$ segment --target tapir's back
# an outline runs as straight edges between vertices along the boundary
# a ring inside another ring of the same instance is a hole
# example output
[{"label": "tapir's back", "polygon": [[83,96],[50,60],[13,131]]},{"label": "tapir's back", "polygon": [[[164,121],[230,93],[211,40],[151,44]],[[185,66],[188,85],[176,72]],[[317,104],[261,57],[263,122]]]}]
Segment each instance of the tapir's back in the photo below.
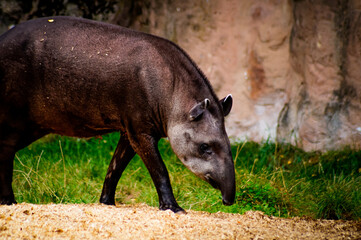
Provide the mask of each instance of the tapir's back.
[{"label": "tapir's back", "polygon": [[[89,128],[101,128],[106,121],[109,129],[120,125],[121,118],[135,112],[140,107],[132,102],[150,102],[155,100],[146,98],[159,97],[164,89],[170,84],[170,79],[161,75],[171,75],[167,71],[166,63],[154,46],[154,41],[165,41],[161,44],[170,44],[167,41],[150,35],[113,25],[83,19],[67,17],[54,17],[37,19],[20,24],[0,37],[0,95],[1,101],[11,104],[16,103],[31,110],[29,116],[39,123],[59,133],[67,135],[80,135],[74,132],[60,132],[64,129],[77,128],[76,120],[84,129],[84,118],[88,121]],[[158,89],[158,94],[149,94],[149,89]],[[149,81],[157,79],[151,82],[152,86],[149,86]]]},{"label": "tapir's back", "polygon": [[[111,76],[128,76],[135,66],[141,64],[140,59],[146,62],[149,55],[146,51],[151,51],[151,44],[149,40],[152,36],[139,32],[117,26],[79,18],[65,17],[56,17],[52,18],[43,18],[29,21],[18,25],[0,37],[0,56],[1,62],[0,66],[4,71],[9,72],[9,69],[23,69],[27,72],[30,70],[37,72],[32,77],[32,85],[34,80],[41,77],[49,75],[58,77],[55,79],[46,79],[46,81],[55,81],[64,83],[70,77],[66,75],[71,73],[73,78],[77,78],[92,79],[92,81],[104,81],[106,76],[108,83]],[[120,73],[119,70],[125,71]]]}]

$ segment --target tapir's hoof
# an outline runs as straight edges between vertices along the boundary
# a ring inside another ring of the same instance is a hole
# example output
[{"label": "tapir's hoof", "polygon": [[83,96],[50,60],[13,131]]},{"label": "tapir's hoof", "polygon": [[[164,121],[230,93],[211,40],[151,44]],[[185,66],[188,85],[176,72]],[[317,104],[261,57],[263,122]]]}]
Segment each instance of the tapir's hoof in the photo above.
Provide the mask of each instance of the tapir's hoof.
[{"label": "tapir's hoof", "polygon": [[10,205],[15,204],[17,203],[13,197],[2,197],[0,200],[0,205]]},{"label": "tapir's hoof", "polygon": [[177,205],[173,206],[175,205],[167,205],[163,204],[165,205],[160,205],[159,209],[162,210],[170,210],[174,212],[174,213],[181,214],[186,214],[185,210],[180,207]]},{"label": "tapir's hoof", "polygon": [[115,205],[115,200],[110,198],[105,195],[106,196],[101,196],[100,201],[100,203],[108,205]]},{"label": "tapir's hoof", "polygon": [[184,210],[180,210],[182,211],[175,212],[175,214],[184,215],[188,213]]}]

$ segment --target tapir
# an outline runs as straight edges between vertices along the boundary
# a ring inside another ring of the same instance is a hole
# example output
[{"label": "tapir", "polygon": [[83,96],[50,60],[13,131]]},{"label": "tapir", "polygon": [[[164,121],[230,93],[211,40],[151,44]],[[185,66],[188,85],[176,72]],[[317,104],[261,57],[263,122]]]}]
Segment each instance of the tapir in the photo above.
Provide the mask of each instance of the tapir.
[{"label": "tapir", "polygon": [[48,17],[28,21],[17,25],[0,36],[0,204],[16,204],[12,188],[13,161],[16,152],[43,136],[51,133],[82,138],[97,136],[116,131],[121,133],[120,139],[110,163],[103,186],[99,202],[110,205],[116,204],[114,198],[117,184],[124,170],[136,153],[140,156],[150,174],[159,198],[159,209],[164,210],[169,209],[176,213],[184,211],[177,203],[173,194],[168,173],[157,146],[159,139],[167,137],[174,152],[182,163],[193,173],[221,191],[223,204],[230,205],[234,203],[235,195],[235,174],[229,139],[225,129],[224,117],[230,112],[233,100],[231,95],[219,100],[206,77],[187,53],[174,43],[159,37],[118,26],[95,21],[72,17]]}]

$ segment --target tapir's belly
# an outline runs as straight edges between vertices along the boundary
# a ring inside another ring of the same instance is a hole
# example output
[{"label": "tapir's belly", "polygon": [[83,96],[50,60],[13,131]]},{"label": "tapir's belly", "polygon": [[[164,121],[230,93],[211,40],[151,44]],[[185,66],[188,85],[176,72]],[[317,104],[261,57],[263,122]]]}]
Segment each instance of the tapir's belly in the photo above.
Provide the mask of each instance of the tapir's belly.
[{"label": "tapir's belly", "polygon": [[[69,94],[59,95],[60,90],[56,93],[51,93],[47,94],[43,93],[35,96],[29,103],[29,116],[30,120],[49,132],[63,135],[81,137],[90,137],[104,134],[110,132],[123,130],[122,118],[123,118],[122,104],[118,102],[117,105],[109,98],[104,98],[93,96],[88,91],[89,96],[88,97],[84,89],[82,94],[79,93],[77,97],[69,97]],[[74,92],[70,94],[75,94]]]},{"label": "tapir's belly", "polygon": [[120,121],[113,122],[112,124],[107,124],[102,121],[97,122],[92,119],[89,122],[89,119],[84,119],[80,117],[75,117],[63,116],[57,113],[57,116],[53,116],[58,119],[51,119],[46,117],[37,123],[41,128],[45,129],[51,133],[53,133],[67,136],[80,137],[89,137],[101,135],[112,132],[117,131],[123,131],[123,127],[121,125]]}]

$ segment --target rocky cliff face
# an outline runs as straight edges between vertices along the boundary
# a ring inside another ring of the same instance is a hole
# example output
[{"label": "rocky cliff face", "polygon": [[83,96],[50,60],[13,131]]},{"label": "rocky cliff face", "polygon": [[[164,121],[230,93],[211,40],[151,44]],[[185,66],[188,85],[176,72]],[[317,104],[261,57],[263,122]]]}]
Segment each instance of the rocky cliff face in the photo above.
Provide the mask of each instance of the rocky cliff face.
[{"label": "rocky cliff face", "polygon": [[361,52],[361,4],[359,0],[349,1],[295,1],[293,8],[294,21],[290,37],[290,44],[289,49],[290,57],[289,61],[291,65],[289,78],[285,88],[289,98],[281,111],[278,123],[278,138],[293,142],[298,142],[305,150],[320,149],[333,149],[348,145],[360,147],[361,141]]},{"label": "rocky cliff face", "polygon": [[[232,92],[235,101],[233,110],[227,119],[228,133],[233,138],[260,141],[268,138],[280,141],[290,142],[308,150],[323,150],[340,148],[345,145],[360,148],[361,144],[361,53],[361,3],[357,0],[332,0],[328,1],[294,0],[246,0],[242,1],[232,0],[204,0],[198,1],[184,0],[163,1],[159,0],[113,1],[99,1],[94,6],[78,5],[70,1],[62,7],[61,14],[86,16],[130,27],[168,38],[177,43],[188,52],[206,74],[220,97]],[[44,9],[33,4],[32,18],[44,15]],[[101,15],[97,9],[101,8],[106,9],[106,14]]]}]

